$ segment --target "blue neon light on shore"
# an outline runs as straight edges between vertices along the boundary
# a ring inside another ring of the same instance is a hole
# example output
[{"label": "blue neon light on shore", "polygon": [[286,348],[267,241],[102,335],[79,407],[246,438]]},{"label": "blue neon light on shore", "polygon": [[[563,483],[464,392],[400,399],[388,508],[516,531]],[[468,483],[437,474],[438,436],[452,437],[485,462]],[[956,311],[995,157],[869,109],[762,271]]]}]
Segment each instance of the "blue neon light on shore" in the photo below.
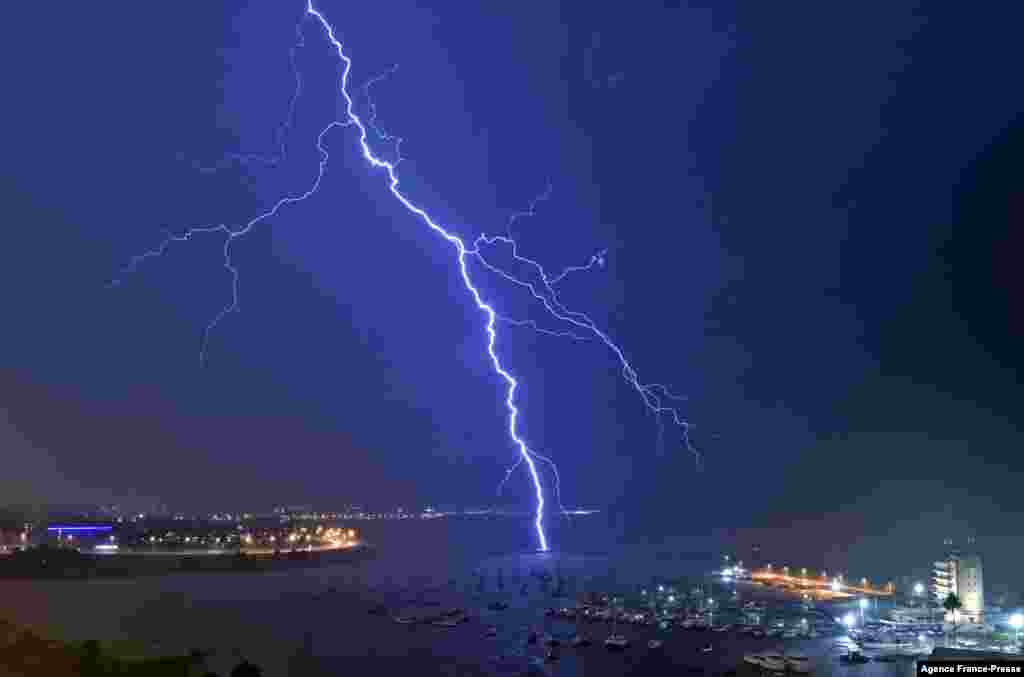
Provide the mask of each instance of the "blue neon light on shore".
[{"label": "blue neon light on shore", "polygon": [[74,531],[87,532],[103,532],[113,530],[113,526],[107,525],[78,526],[70,525],[55,525],[47,527],[47,531],[52,532]]}]

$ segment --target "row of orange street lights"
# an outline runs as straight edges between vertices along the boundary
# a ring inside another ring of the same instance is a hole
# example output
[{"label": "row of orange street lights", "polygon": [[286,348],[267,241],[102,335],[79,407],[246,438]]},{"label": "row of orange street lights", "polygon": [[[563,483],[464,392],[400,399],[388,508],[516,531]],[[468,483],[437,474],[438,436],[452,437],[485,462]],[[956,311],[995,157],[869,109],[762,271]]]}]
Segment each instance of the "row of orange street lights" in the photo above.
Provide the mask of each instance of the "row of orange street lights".
[{"label": "row of orange street lights", "polygon": [[823,584],[828,585],[830,591],[834,594],[845,594],[844,589],[868,594],[885,595],[894,593],[892,582],[883,590],[871,589],[866,578],[861,578],[861,589],[844,582],[842,573],[829,582],[827,572],[822,571],[821,582],[817,583],[810,579],[807,568],[802,568],[800,577],[790,575],[790,566],[782,567],[781,574],[774,573],[772,565],[768,564],[765,571],[752,573],[752,579],[769,579],[773,578],[792,579],[806,586],[815,585],[819,587]]},{"label": "row of orange street lights", "polygon": [[[306,527],[288,534],[287,541],[293,544],[303,540],[307,542],[315,538],[326,541],[338,548],[355,540],[356,532],[352,529],[343,529],[337,528],[325,529],[321,526],[311,533]],[[243,534],[243,540],[246,545],[253,545],[254,539],[251,533]],[[267,540],[271,543],[277,543],[277,536],[271,535]]]}]

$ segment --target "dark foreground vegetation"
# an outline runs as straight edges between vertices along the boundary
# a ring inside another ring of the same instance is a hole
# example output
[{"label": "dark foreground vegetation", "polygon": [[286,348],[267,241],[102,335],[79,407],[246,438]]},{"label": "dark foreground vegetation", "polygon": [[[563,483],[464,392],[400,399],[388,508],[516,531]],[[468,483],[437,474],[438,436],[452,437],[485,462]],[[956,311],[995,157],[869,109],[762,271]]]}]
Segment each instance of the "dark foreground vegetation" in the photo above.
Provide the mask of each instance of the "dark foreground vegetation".
[{"label": "dark foreground vegetation", "polygon": [[184,656],[156,657],[131,657],[117,654],[94,641],[75,644],[53,641],[4,621],[0,621],[0,675],[22,675],[26,677],[239,677],[261,677],[264,673],[259,667],[241,659],[227,676],[206,670],[207,655],[198,650]]}]

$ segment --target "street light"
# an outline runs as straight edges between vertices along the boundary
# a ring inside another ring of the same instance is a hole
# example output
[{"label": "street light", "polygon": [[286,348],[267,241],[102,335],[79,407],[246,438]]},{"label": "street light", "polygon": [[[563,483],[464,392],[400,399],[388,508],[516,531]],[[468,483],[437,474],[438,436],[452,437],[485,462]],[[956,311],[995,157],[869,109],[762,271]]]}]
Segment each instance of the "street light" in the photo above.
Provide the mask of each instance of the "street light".
[{"label": "street light", "polygon": [[1020,634],[1020,630],[1023,625],[1024,627],[1024,614],[1018,613],[1012,615],[1009,621],[1010,625],[1014,628],[1015,632],[1015,639],[1019,644]]}]

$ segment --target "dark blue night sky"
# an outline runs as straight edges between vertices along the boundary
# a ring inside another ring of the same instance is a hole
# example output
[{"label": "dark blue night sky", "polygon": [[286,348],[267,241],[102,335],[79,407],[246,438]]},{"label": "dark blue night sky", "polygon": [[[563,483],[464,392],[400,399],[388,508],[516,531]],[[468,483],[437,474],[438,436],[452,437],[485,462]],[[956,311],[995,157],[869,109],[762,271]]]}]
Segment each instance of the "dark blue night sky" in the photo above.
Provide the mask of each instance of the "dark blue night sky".
[{"label": "dark blue night sky", "polygon": [[[767,3],[494,3],[320,0],[353,62],[352,91],[398,65],[371,89],[381,129],[404,138],[400,174],[409,195],[464,238],[499,231],[551,183],[551,197],[513,225],[524,251],[554,270],[608,250],[605,266],[567,280],[562,297],[616,337],[643,378],[681,391],[706,463],[700,474],[671,425],[663,436],[605,347],[500,327],[500,352],[519,381],[525,438],[561,465],[565,503],[605,508],[638,539],[667,534],[774,540],[821,558],[822,544],[868,569],[883,551],[909,567],[945,536],[976,535],[1005,566],[1019,545],[1021,453],[1019,278],[1021,117],[1019,18],[1000,3],[828,3],[783,9]],[[202,508],[258,507],[279,502],[528,506],[529,485],[520,471],[500,499],[494,489],[517,455],[506,436],[502,386],[487,362],[482,319],[461,287],[452,250],[388,196],[384,177],[361,161],[352,129],[335,128],[324,139],[331,158],[320,191],[234,243],[242,308],[215,329],[205,369],[198,360],[202,328],[231,298],[220,235],[200,235],[145,263],[117,289],[105,285],[131,257],[192,226],[245,223],[284,195],[303,192],[317,175],[316,135],[339,114],[338,63],[316,23],[304,23],[305,46],[294,53],[303,86],[290,128],[281,129],[296,82],[289,57],[303,3],[183,2],[142,8],[121,2],[17,8],[5,23],[4,243],[0,255],[4,297],[0,501],[106,501]],[[525,292],[477,271],[485,295],[510,317],[547,321]],[[286,152],[275,162],[230,162],[230,154],[275,155],[279,138]]]}]

